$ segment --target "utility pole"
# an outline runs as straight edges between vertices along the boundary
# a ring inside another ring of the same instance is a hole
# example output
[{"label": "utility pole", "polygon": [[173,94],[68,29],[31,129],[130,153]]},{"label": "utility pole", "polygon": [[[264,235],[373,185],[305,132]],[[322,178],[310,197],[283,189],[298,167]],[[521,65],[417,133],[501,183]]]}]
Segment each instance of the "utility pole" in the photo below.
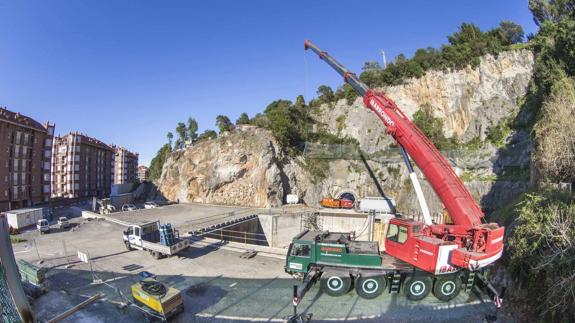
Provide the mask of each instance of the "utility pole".
[{"label": "utility pole", "polygon": [[386,66],[386,59],[385,52],[382,48],[381,52],[383,60],[383,67],[385,70]]}]

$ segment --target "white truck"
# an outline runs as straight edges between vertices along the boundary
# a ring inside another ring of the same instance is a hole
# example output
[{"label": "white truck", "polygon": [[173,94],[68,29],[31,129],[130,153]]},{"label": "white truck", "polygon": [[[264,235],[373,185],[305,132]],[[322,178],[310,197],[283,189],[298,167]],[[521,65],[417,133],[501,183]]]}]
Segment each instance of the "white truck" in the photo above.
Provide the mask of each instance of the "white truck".
[{"label": "white truck", "polygon": [[170,245],[165,245],[160,243],[160,221],[154,221],[149,223],[130,225],[123,233],[123,239],[127,249],[130,250],[137,249],[147,251],[155,258],[159,259],[165,256],[172,256],[189,247],[190,243],[188,239],[180,239],[177,230],[174,230],[174,242]]}]

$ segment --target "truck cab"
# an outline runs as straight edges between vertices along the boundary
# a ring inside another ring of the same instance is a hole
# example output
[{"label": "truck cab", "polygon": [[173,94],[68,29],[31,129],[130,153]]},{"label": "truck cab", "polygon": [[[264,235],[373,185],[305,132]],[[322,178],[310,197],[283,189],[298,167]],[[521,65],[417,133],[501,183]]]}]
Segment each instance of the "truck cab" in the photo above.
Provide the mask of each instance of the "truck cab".
[{"label": "truck cab", "polygon": [[138,225],[130,225],[127,230],[124,231],[124,235],[123,237],[124,241],[129,243],[132,247],[139,248],[143,247],[143,237],[154,235],[155,232],[158,232],[158,222],[151,222],[146,224]]},{"label": "truck cab", "polygon": [[189,247],[190,243],[189,239],[180,239],[179,234],[177,230],[172,230],[170,225],[160,225],[159,220],[147,223],[131,225],[123,232],[123,240],[126,247],[129,250],[137,249],[147,251],[155,258],[159,259],[165,256],[172,256]]},{"label": "truck cab", "polygon": [[45,219],[41,219],[37,221],[37,228],[40,233],[49,233],[50,231],[50,227],[49,222]]},{"label": "truck cab", "polygon": [[457,267],[450,264],[451,252],[459,247],[455,243],[424,234],[422,231],[425,225],[421,222],[398,218],[390,219],[386,236],[386,253],[398,259],[408,262],[417,261],[419,268],[430,273],[438,275],[445,274],[449,274],[458,271]]}]

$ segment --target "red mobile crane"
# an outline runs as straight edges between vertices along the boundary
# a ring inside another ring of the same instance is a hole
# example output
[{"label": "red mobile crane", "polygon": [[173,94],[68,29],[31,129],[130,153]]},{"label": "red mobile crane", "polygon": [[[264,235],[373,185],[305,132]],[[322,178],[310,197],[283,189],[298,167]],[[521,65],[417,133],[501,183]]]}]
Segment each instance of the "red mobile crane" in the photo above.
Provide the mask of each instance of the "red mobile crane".
[{"label": "red mobile crane", "polygon": [[[305,41],[305,50],[310,49],[339,73],[344,79],[363,99],[364,104],[378,116],[386,127],[387,133],[397,141],[423,212],[423,223],[402,218],[395,218],[390,220],[385,243],[386,249],[384,254],[380,254],[378,244],[371,242],[352,241],[349,235],[342,233],[304,231],[293,239],[286,257],[286,272],[299,276],[304,275],[303,284],[295,291],[294,306],[298,303],[309,288],[321,277],[323,290],[329,295],[338,296],[347,293],[355,279],[355,287],[359,295],[365,298],[376,298],[389,283],[390,293],[398,293],[402,287],[409,300],[419,300],[427,296],[432,284],[434,295],[441,300],[448,301],[457,295],[462,282],[468,291],[475,286],[493,298],[497,307],[501,305],[500,295],[478,270],[494,262],[502,256],[504,228],[495,223],[484,223],[481,209],[446,160],[432,143],[384,93],[370,89],[353,74],[330,56],[309,41]],[[453,224],[436,224],[432,223],[423,194],[409,157],[416,163],[446,208]],[[477,277],[480,284],[474,284]]]},{"label": "red mobile crane", "polygon": [[504,228],[495,223],[482,223],[484,215],[477,203],[443,156],[431,142],[385,93],[372,90],[359,80],[357,76],[349,71],[325,52],[307,40],[304,44],[305,50],[310,49],[339,73],[344,79],[363,99],[364,104],[378,116],[386,127],[387,133],[395,139],[400,147],[409,171],[413,173],[408,154],[420,169],[444,205],[454,224],[433,224],[428,220],[423,223],[398,218],[391,220],[390,224],[400,225],[408,229],[408,240],[402,244],[392,241],[386,241],[386,253],[411,264],[419,269],[432,273],[452,271],[457,267],[470,270],[476,270],[492,263],[501,257],[503,250],[503,242]]}]

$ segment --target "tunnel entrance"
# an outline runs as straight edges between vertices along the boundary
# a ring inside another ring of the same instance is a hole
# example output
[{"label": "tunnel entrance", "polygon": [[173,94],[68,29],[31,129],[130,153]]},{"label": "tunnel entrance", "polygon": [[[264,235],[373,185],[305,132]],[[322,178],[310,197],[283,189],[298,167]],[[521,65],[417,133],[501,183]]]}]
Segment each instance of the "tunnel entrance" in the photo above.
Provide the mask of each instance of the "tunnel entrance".
[{"label": "tunnel entrance", "polygon": [[356,202],[356,198],[354,193],[350,192],[343,192],[339,194],[337,198],[339,199],[343,199],[352,201],[355,206]]}]

